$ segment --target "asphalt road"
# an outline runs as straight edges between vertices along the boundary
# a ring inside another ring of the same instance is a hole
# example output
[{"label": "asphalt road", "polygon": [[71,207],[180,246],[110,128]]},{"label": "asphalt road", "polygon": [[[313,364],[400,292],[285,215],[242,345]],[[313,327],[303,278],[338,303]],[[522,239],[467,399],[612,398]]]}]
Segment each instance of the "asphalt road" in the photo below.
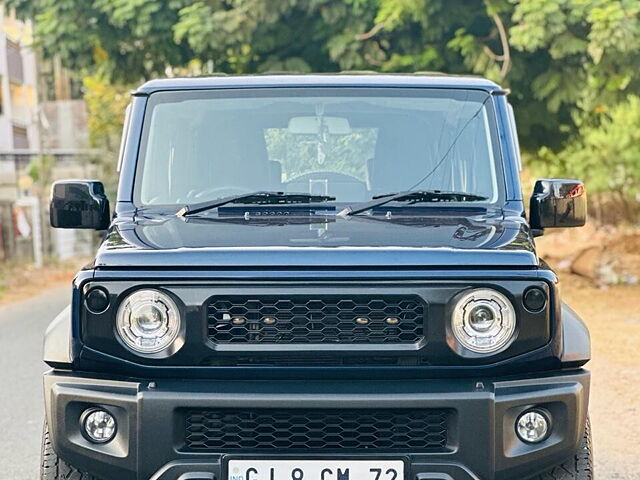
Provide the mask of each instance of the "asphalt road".
[{"label": "asphalt road", "polygon": [[47,291],[28,300],[0,307],[0,478],[4,480],[35,480],[39,478],[40,452],[40,444],[43,421],[43,399],[41,374],[48,369],[42,361],[42,337],[49,323],[70,301],[71,286]]}]

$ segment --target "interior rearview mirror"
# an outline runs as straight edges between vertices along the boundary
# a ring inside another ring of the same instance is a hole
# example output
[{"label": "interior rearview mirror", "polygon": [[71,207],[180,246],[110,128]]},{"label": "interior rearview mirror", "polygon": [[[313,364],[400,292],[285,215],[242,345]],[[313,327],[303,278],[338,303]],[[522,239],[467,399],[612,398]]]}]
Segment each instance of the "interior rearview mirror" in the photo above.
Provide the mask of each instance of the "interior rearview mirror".
[{"label": "interior rearview mirror", "polygon": [[587,204],[585,187],[581,181],[569,179],[541,179],[536,181],[530,201],[530,225],[533,230],[540,230],[547,228],[562,228],[583,226],[586,222]]},{"label": "interior rearview mirror", "polygon": [[52,196],[50,206],[50,222],[52,227],[61,228],[93,229],[100,230],[107,229],[110,223],[109,203],[104,191],[104,187],[101,182],[92,180],[66,180],[55,182],[52,187]]},{"label": "interior rearview mirror", "polygon": [[322,133],[323,126],[329,134],[336,135],[347,135],[351,133],[351,127],[347,118],[339,117],[309,116],[302,116],[300,117],[292,117],[289,122],[288,127],[289,133],[298,134],[317,135]]}]

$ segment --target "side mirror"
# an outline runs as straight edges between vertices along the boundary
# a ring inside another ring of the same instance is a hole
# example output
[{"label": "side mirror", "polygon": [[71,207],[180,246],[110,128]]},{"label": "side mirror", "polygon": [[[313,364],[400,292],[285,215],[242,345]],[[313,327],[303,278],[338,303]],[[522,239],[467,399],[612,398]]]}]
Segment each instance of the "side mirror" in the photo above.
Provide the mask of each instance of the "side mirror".
[{"label": "side mirror", "polygon": [[586,220],[587,207],[586,196],[586,191],[583,183],[579,180],[561,179],[541,179],[536,181],[530,201],[530,225],[532,229],[537,230],[556,227],[561,228],[584,226]]},{"label": "side mirror", "polygon": [[102,182],[90,180],[65,180],[55,182],[52,187],[52,196],[50,206],[50,222],[52,227],[105,230],[110,225],[109,204]]}]

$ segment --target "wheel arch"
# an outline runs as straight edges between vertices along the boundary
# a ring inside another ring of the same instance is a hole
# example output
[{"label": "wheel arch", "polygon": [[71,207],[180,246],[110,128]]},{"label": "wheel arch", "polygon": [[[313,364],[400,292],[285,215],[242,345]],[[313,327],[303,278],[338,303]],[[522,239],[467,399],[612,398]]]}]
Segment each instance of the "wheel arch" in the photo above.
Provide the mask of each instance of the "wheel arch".
[{"label": "wheel arch", "polygon": [[566,366],[581,366],[587,363],[591,357],[591,342],[589,330],[584,322],[577,313],[566,304],[564,302],[561,307],[562,327],[563,336],[562,341],[563,348],[561,359],[562,364]]},{"label": "wheel arch", "polygon": [[43,359],[45,363],[55,368],[67,368],[71,367],[73,362],[72,341],[72,314],[71,305],[68,305],[63,311],[59,313],[49,325],[44,335],[44,352]]}]

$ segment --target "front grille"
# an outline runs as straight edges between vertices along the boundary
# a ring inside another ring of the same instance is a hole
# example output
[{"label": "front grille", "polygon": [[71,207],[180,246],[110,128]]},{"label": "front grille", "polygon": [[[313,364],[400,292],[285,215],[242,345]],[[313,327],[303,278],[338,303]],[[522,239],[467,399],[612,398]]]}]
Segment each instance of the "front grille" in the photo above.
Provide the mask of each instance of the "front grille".
[{"label": "front grille", "polygon": [[271,451],[278,449],[290,451],[321,451],[334,450],[341,451],[371,449],[382,451],[398,451],[409,452],[438,451],[444,449],[448,442],[448,423],[453,411],[448,409],[394,410],[252,410],[190,410],[186,412],[186,446],[188,450],[221,452],[235,450]]},{"label": "front grille", "polygon": [[293,296],[287,297],[258,295],[260,296],[236,296],[214,297],[207,306],[208,334],[211,341],[218,344],[412,344],[420,342],[424,337],[425,306],[418,297],[391,295],[372,296],[366,295],[344,296],[331,295],[315,296]]}]

